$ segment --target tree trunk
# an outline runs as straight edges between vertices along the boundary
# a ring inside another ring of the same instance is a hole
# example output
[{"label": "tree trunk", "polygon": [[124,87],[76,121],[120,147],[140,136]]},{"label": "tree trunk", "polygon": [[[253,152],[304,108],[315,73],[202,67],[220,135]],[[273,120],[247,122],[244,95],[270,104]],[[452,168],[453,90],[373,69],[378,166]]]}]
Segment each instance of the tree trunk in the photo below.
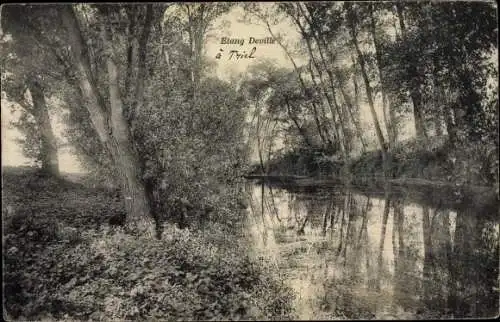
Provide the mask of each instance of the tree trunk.
[{"label": "tree trunk", "polygon": [[115,157],[116,163],[118,170],[121,174],[123,194],[128,215],[128,225],[135,230],[138,229],[141,231],[149,229],[153,224],[152,218],[150,218],[150,207],[145,188],[140,177],[140,163],[133,147],[127,121],[124,112],[123,104],[120,96],[117,75],[117,68],[111,57],[108,57],[107,65],[108,73],[108,82],[111,111],[111,119],[112,138],[115,143],[117,155]]},{"label": "tree trunk", "polygon": [[435,135],[438,137],[442,137],[443,135],[442,124],[443,126],[443,102],[440,93],[441,92],[439,88],[440,85],[437,84],[436,78],[434,75],[433,80],[433,105],[435,113],[433,120],[434,122],[435,131]]},{"label": "tree trunk", "polygon": [[[333,74],[330,67],[327,65],[325,57],[327,52],[329,53],[330,63],[334,64],[333,50],[329,48],[329,44],[324,37],[320,37],[321,31],[312,32],[313,37],[316,41],[323,66],[327,73],[333,98],[334,103],[338,111],[340,109],[335,101],[335,87],[333,75],[334,73],[338,83],[338,87],[347,106],[347,110],[356,129],[356,133],[361,143],[363,151],[366,151],[366,145],[359,124],[355,119],[353,115],[353,106],[349,96],[346,92],[344,86],[345,85],[338,70],[335,67]],[[305,6],[309,16],[305,12],[301,5],[298,3],[298,7],[308,23],[312,31],[316,25],[312,22],[313,13],[310,6]],[[348,117],[347,114],[344,118],[345,122],[340,117],[344,138],[347,134],[347,122]],[[351,147],[350,141],[346,143],[346,150],[350,151]],[[359,110],[359,104],[357,104],[358,108]],[[350,148],[347,148],[348,144]]]},{"label": "tree trunk", "polygon": [[[407,72],[409,79],[409,85],[410,97],[412,101],[413,105],[413,109],[415,128],[417,139],[427,140],[427,134],[425,130],[423,114],[422,94],[420,89],[421,83],[418,78],[418,74],[417,67],[415,64],[415,60],[413,58],[409,64]],[[403,15],[403,8],[400,3],[396,3],[397,14],[403,39],[407,39],[407,33]]]},{"label": "tree trunk", "polygon": [[[325,87],[323,80],[321,68],[319,68],[318,64],[314,56],[312,47],[311,42],[304,28],[301,24],[298,18],[292,17],[299,28],[301,32],[303,39],[305,39],[309,53],[310,58],[309,69],[313,83],[315,88],[319,88],[314,76],[312,68],[313,63],[319,75],[319,79],[321,86],[322,92],[326,99],[332,114],[332,118],[334,118],[334,111],[333,107],[332,102]],[[344,145],[336,124],[334,124],[334,128],[339,139],[342,147],[342,153],[345,159],[346,155],[345,145]],[[340,114],[338,110],[336,111],[339,116],[339,120],[342,125],[342,119],[340,118]]]},{"label": "tree trunk", "polygon": [[446,97],[446,95],[443,88],[439,89],[442,91],[441,96],[444,98],[445,102],[445,106],[443,110],[443,113],[449,142],[453,145],[455,145],[457,141],[457,133],[458,131],[456,123],[454,121],[454,111],[452,107],[450,106],[450,102]]},{"label": "tree trunk", "polygon": [[[264,132],[263,136],[264,134],[264,137],[266,133],[262,129],[263,125],[262,127],[258,126],[257,131],[257,146],[259,158],[259,160],[263,174],[266,174],[267,172],[265,165],[263,154],[264,144],[265,137],[264,139],[263,137],[261,141],[261,133]],[[258,124],[260,124],[261,117],[259,114],[258,119]]]},{"label": "tree trunk", "polygon": [[[338,110],[337,104],[332,102],[324,85],[322,78],[322,74],[318,67],[316,63],[315,64],[316,68],[319,74],[322,90],[322,92],[326,99],[328,103],[330,111],[332,115],[332,122],[336,137],[340,144],[342,157],[346,160],[347,158],[347,154],[346,147],[344,139],[345,135],[339,131],[336,123],[335,122],[335,115],[337,114],[339,117],[339,121],[342,125],[342,119]],[[309,65],[309,70],[313,84],[315,88],[319,88],[315,78],[311,64],[315,60],[312,55],[313,55],[310,47],[309,46],[310,51],[310,55],[312,59]],[[325,113],[324,104],[322,104],[322,108],[323,112],[325,118],[327,118]],[[326,135],[329,137],[327,129],[325,129]],[[333,146],[332,141],[328,139],[331,146]],[[333,91],[332,96],[335,101],[334,93]],[[333,106],[335,106],[335,112],[333,107]]]},{"label": "tree trunk", "polygon": [[290,118],[293,122],[297,129],[299,133],[302,137],[306,145],[312,148],[313,146],[306,132],[303,127],[299,125],[297,118],[292,113],[290,105],[287,99],[286,98],[287,111]]},{"label": "tree trunk", "polygon": [[191,73],[192,89],[194,104],[196,104],[198,99],[199,86],[201,78],[202,66],[202,56],[205,31],[206,33],[207,23],[204,19],[204,13],[207,8],[205,4],[201,4],[198,9],[191,10],[190,4],[186,4],[185,6],[188,17],[189,23],[188,29],[191,60],[192,65],[191,68]]},{"label": "tree trunk", "polygon": [[127,122],[123,114],[123,105],[119,92],[116,67],[111,57],[108,57],[108,69],[110,102],[111,110],[107,108],[98,90],[94,75],[91,73],[88,53],[77,18],[71,6],[63,6],[61,10],[64,24],[68,32],[71,49],[80,88],[93,125],[99,136],[100,141],[112,157],[115,166],[118,171],[123,190],[127,212],[127,227],[150,236],[154,235],[154,225],[150,213],[150,206],[146,194],[144,185],[139,176],[140,165],[133,149]]},{"label": "tree trunk", "polygon": [[387,93],[385,84],[385,80],[382,67],[382,63],[381,46],[377,34],[376,30],[375,19],[373,9],[373,4],[369,2],[370,16],[370,29],[372,34],[375,50],[375,54],[379,76],[380,81],[382,98],[383,106],[383,111],[389,142],[391,147],[395,145],[396,140],[394,128],[395,126],[393,118],[394,114],[392,110],[391,102],[387,96]]},{"label": "tree trunk", "polygon": [[[357,110],[357,114],[359,117],[360,105],[359,92],[359,88],[357,80],[358,75],[357,74],[356,61],[355,59],[352,55],[351,57],[353,64],[354,69],[353,73],[353,77],[354,97],[355,102]],[[359,120],[356,120],[353,113],[351,113],[351,118],[353,119],[353,123],[356,125],[356,129],[362,145],[362,153],[366,152],[367,148],[367,145],[363,137],[361,129],[359,122]]]},{"label": "tree trunk", "polygon": [[[291,55],[287,48],[280,39],[273,34],[270,24],[266,21],[266,25],[269,32],[272,37],[277,40],[278,44],[284,51],[292,63],[294,69],[298,76],[298,78],[304,92],[304,93],[308,90],[302,77],[299,69],[295,61]],[[315,103],[311,102],[312,109],[315,122],[319,135],[322,141],[323,147],[325,146],[326,140],[324,135],[319,121],[317,107]]]},{"label": "tree trunk", "polygon": [[147,44],[149,37],[152,25],[153,17],[153,7],[150,3],[148,6],[147,4],[145,19],[143,29],[138,42],[137,59],[137,76],[135,90],[135,95],[134,106],[129,108],[131,109],[129,117],[132,118],[142,109],[144,101],[145,84],[146,70],[146,64]]},{"label": "tree trunk", "polygon": [[[433,117],[435,134],[440,139],[443,135],[443,97],[441,96],[442,90],[443,85],[439,77],[440,66],[439,65],[439,55],[433,55],[432,60],[432,104],[434,113]],[[435,30],[439,27],[438,23],[434,17],[434,15],[431,15],[431,30]],[[432,40],[432,47],[437,48],[438,46],[435,37]],[[430,5],[432,8],[432,3]]]},{"label": "tree trunk", "polygon": [[424,118],[422,112],[422,98],[419,90],[412,87],[412,89],[410,89],[412,101],[413,103],[413,110],[415,126],[416,135],[418,139],[426,139],[427,135],[424,124]]},{"label": "tree trunk", "polygon": [[[358,120],[355,117],[354,113],[355,109],[350,96],[345,90],[344,85],[341,81],[340,75],[336,75],[339,82],[339,88],[341,92],[343,100],[347,106],[348,115],[349,115],[355,128],[356,134],[359,138],[361,145],[363,153],[366,151],[367,147],[366,143],[362,134],[362,130]],[[359,112],[359,99],[358,95],[357,82],[354,80],[356,100],[356,107]],[[356,77],[354,74],[354,78]]]},{"label": "tree trunk", "polygon": [[[336,101],[335,95],[335,88],[331,72],[327,65],[326,59],[321,46],[326,44],[323,40],[323,43],[313,30],[314,26],[311,20],[307,15],[301,4],[297,2],[297,7],[311,28],[311,33],[317,45],[318,52],[320,55],[320,60],[322,64],[321,68],[314,56],[311,41],[304,27],[300,22],[300,18],[293,16],[292,17],[296,24],[299,28],[303,37],[306,41],[306,43],[312,62],[318,72],[323,91],[329,105],[333,118],[335,117],[334,108],[339,118],[341,133],[337,128],[337,124],[334,124],[342,151],[343,158],[347,161],[349,151],[346,133],[346,122],[345,122],[341,111]],[[329,80],[332,98],[329,98],[327,88],[323,79],[322,69],[326,70]],[[306,9],[310,12],[306,5]],[[312,67],[311,69],[311,75],[312,73]]]},{"label": "tree trunk", "polygon": [[262,118],[260,113],[260,109],[258,104],[259,100],[257,100],[255,114],[254,113],[254,118],[252,120],[256,118],[255,131],[255,136],[257,140],[257,150],[259,158],[259,162],[261,167],[262,173],[265,174],[266,172],[264,161],[262,153],[262,147],[263,143],[261,141],[261,136],[263,131],[262,128]]},{"label": "tree trunk", "polygon": [[360,49],[356,34],[355,22],[351,21],[350,25],[352,38],[357,55],[360,66],[361,71],[365,85],[366,92],[369,105],[379,145],[382,152],[382,155],[384,167],[384,173],[387,175],[388,166],[387,147],[384,137],[381,130],[380,125],[374,106],[372,88],[368,76],[366,69],[366,63],[363,54]]},{"label": "tree trunk", "polygon": [[53,132],[47,107],[42,87],[40,85],[36,80],[28,80],[27,84],[32,97],[33,107],[33,113],[40,131],[41,144],[39,157],[42,164],[42,171],[53,176],[59,176],[59,166],[56,139]]}]

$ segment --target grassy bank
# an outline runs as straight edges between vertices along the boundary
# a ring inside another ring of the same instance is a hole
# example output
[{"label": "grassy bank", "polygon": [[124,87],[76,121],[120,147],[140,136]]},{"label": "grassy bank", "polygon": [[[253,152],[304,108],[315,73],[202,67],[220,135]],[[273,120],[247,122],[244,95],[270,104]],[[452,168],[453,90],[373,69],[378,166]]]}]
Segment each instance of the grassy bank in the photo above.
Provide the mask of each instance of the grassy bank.
[{"label": "grassy bank", "polygon": [[7,320],[74,319],[108,320],[113,319],[203,320],[264,319],[291,319],[293,312],[291,306],[292,293],[265,263],[256,263],[249,255],[247,241],[223,225],[210,223],[204,230],[181,230],[173,226],[167,226],[162,239],[132,238],[116,228],[111,229],[107,223],[120,207],[113,197],[113,193],[104,189],[98,189],[61,179],[38,177],[29,169],[3,169],[2,210],[3,232],[4,316]]},{"label": "grassy bank", "polygon": [[[390,151],[390,164],[391,178],[414,178],[458,184],[465,184],[483,186],[498,186],[498,147],[477,144],[472,146],[457,145],[453,146],[447,142],[440,142],[436,140],[425,145],[412,141],[401,144]],[[346,163],[336,157],[327,157],[320,151],[297,150],[291,151],[280,157],[272,160],[265,166],[268,174],[277,175],[304,175],[317,177],[324,176],[341,176],[353,181],[366,181],[373,177],[380,178],[384,175],[381,151],[377,150],[366,152]],[[257,165],[253,168],[252,174],[262,173],[261,167]]]}]

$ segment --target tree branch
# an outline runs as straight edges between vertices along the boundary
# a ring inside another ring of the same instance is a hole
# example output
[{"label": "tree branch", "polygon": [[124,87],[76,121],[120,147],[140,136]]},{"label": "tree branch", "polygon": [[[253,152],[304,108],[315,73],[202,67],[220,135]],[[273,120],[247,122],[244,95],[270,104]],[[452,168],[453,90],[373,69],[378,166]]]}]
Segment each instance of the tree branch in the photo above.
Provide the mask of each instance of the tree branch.
[{"label": "tree branch", "polygon": [[144,103],[144,92],[146,72],[146,61],[147,45],[151,29],[153,18],[153,7],[152,3],[147,5],[145,20],[143,29],[138,44],[138,71],[135,89],[135,101],[134,108],[130,110],[129,119],[130,122],[133,119],[137,113],[137,112],[141,110]]}]

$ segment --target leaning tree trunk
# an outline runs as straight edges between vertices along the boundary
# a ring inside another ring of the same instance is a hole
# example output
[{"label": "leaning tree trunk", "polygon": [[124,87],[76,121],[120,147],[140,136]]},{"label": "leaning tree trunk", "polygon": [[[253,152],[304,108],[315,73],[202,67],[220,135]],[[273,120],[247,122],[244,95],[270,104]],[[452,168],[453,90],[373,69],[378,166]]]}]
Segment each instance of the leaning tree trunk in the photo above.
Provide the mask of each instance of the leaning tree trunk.
[{"label": "leaning tree trunk", "polygon": [[390,167],[387,146],[386,142],[381,130],[379,121],[375,110],[373,98],[373,91],[369,80],[368,73],[366,69],[366,62],[363,54],[360,48],[356,33],[356,21],[350,21],[350,31],[355,50],[357,54],[361,72],[365,85],[366,92],[369,105],[378,141],[382,154],[384,171],[384,175],[388,175],[388,172]]},{"label": "leaning tree trunk", "polygon": [[62,6],[62,17],[68,33],[68,39],[70,43],[72,56],[78,76],[78,81],[85,102],[85,106],[88,110],[92,124],[99,136],[100,141],[111,156],[114,164],[117,169],[124,195],[127,214],[127,228],[152,236],[154,232],[154,226],[153,219],[150,215],[150,207],[144,185],[139,176],[140,164],[132,144],[128,125],[123,112],[123,105],[118,88],[117,70],[112,57],[108,56],[107,64],[109,97],[111,109],[107,108],[99,92],[95,78],[91,71],[87,47],[83,38],[77,18],[71,6]]},{"label": "leaning tree trunk", "polygon": [[33,107],[33,114],[40,131],[41,144],[39,157],[42,164],[42,172],[55,176],[59,176],[59,171],[58,154],[56,140],[52,128],[43,90],[39,83],[35,80],[28,80],[27,84],[32,97]]},{"label": "leaning tree trunk", "polygon": [[124,114],[124,107],[119,92],[119,87],[117,75],[117,68],[112,58],[110,56],[107,62],[110,104],[111,108],[111,132],[112,140],[116,148],[115,163],[120,174],[126,209],[127,209],[129,225],[141,229],[153,224],[150,214],[150,207],[145,188],[140,178],[140,163],[132,144],[128,124]]},{"label": "leaning tree trunk", "polygon": [[[283,50],[289,59],[293,66],[304,93],[307,91],[307,87],[295,60],[290,53],[286,45],[277,37],[276,37],[271,28],[270,24],[266,21],[267,30],[273,38],[277,40],[278,44]],[[326,146],[327,140],[323,132],[318,116],[318,108],[315,102],[313,100],[310,104],[312,108],[313,112],[314,119],[317,129],[317,130],[322,142],[322,147]]]},{"label": "leaning tree trunk", "polygon": [[[360,104],[360,97],[359,88],[357,80],[358,75],[356,65],[357,65],[356,60],[351,54],[351,57],[353,64],[354,71],[353,72],[352,78],[354,90],[354,100],[356,108],[357,115],[359,118]],[[351,117],[356,127],[356,130],[358,134],[358,136],[362,145],[362,149],[363,153],[367,151],[367,145],[363,137],[363,132],[362,132],[359,119],[356,119],[352,113]],[[354,111],[354,108],[351,108],[352,111]],[[353,106],[352,103],[351,106]]]},{"label": "leaning tree trunk", "polygon": [[297,117],[293,115],[290,104],[287,98],[285,98],[285,100],[287,108],[288,115],[293,122],[299,133],[303,139],[305,144],[309,147],[313,148],[313,145],[307,133],[303,127],[298,123]]},{"label": "leaning tree trunk", "polygon": [[[327,63],[326,56],[323,52],[322,45],[327,52],[328,50],[325,40],[321,41],[320,36],[318,36],[314,30],[315,25],[307,14],[305,10],[310,14],[311,14],[310,8],[303,9],[301,4],[298,2],[297,7],[302,15],[306,20],[311,31],[311,35],[317,45],[317,50],[320,56],[321,68],[314,55],[311,40],[306,30],[305,26],[301,24],[299,17],[292,16],[302,35],[306,42],[312,62],[318,72],[321,85],[332,115],[334,129],[336,133],[344,160],[347,160],[350,150],[350,143],[347,136],[347,118],[338,104],[336,100],[336,87],[333,81],[332,73]],[[327,85],[324,83],[322,70],[326,70],[327,77],[329,82],[331,94],[331,99],[329,99]],[[335,115],[338,115],[340,127],[335,123]]]},{"label": "leaning tree trunk", "polygon": [[372,35],[375,52],[376,63],[378,71],[381,89],[383,111],[384,119],[387,131],[390,147],[393,148],[397,140],[395,128],[394,119],[395,113],[387,92],[386,81],[385,76],[383,72],[383,64],[380,40],[376,30],[376,26],[373,8],[373,4],[369,3],[370,23],[370,30]]}]

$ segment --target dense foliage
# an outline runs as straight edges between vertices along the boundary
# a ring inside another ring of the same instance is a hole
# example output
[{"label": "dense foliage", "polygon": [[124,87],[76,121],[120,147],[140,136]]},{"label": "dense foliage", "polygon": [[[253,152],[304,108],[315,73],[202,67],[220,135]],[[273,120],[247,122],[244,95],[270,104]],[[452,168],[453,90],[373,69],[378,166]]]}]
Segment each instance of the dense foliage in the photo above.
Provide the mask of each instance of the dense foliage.
[{"label": "dense foliage", "polygon": [[[467,171],[481,172],[481,178],[466,180],[470,183],[484,184],[486,176],[491,176],[488,185],[498,181],[498,158],[492,156],[494,152],[498,153],[498,66],[495,61],[498,52],[497,43],[496,8],[489,2],[405,3],[388,2],[382,3],[304,3],[299,2],[264,5],[247,4],[247,20],[263,25],[278,41],[293,66],[292,70],[273,68],[271,64],[257,65],[247,84],[249,96],[262,101],[262,93],[270,93],[265,97],[260,118],[274,124],[284,124],[284,148],[270,152],[265,150],[274,143],[260,144],[261,154],[287,158],[297,150],[310,151],[311,157],[320,149],[326,155],[335,155],[347,165],[368,150],[378,149],[382,164],[379,169],[384,176],[398,176],[403,173],[396,169],[407,165],[390,163],[406,162],[415,153],[423,155],[441,150],[448,153],[435,163],[436,168],[444,166],[448,159],[461,159],[453,164],[452,177],[469,176]],[[277,31],[280,24],[290,24],[299,35],[298,40]],[[362,106],[366,107],[371,128],[361,128],[359,113]],[[407,150],[412,145],[408,155],[401,156],[401,151]],[[450,171],[446,171],[440,178],[450,177]],[[464,170],[463,161],[471,170]],[[408,122],[413,126],[408,134]],[[266,140],[274,140],[270,134]],[[362,157],[365,161],[370,152]],[[308,63],[299,64],[299,59]],[[261,166],[263,173],[267,167]]]}]

